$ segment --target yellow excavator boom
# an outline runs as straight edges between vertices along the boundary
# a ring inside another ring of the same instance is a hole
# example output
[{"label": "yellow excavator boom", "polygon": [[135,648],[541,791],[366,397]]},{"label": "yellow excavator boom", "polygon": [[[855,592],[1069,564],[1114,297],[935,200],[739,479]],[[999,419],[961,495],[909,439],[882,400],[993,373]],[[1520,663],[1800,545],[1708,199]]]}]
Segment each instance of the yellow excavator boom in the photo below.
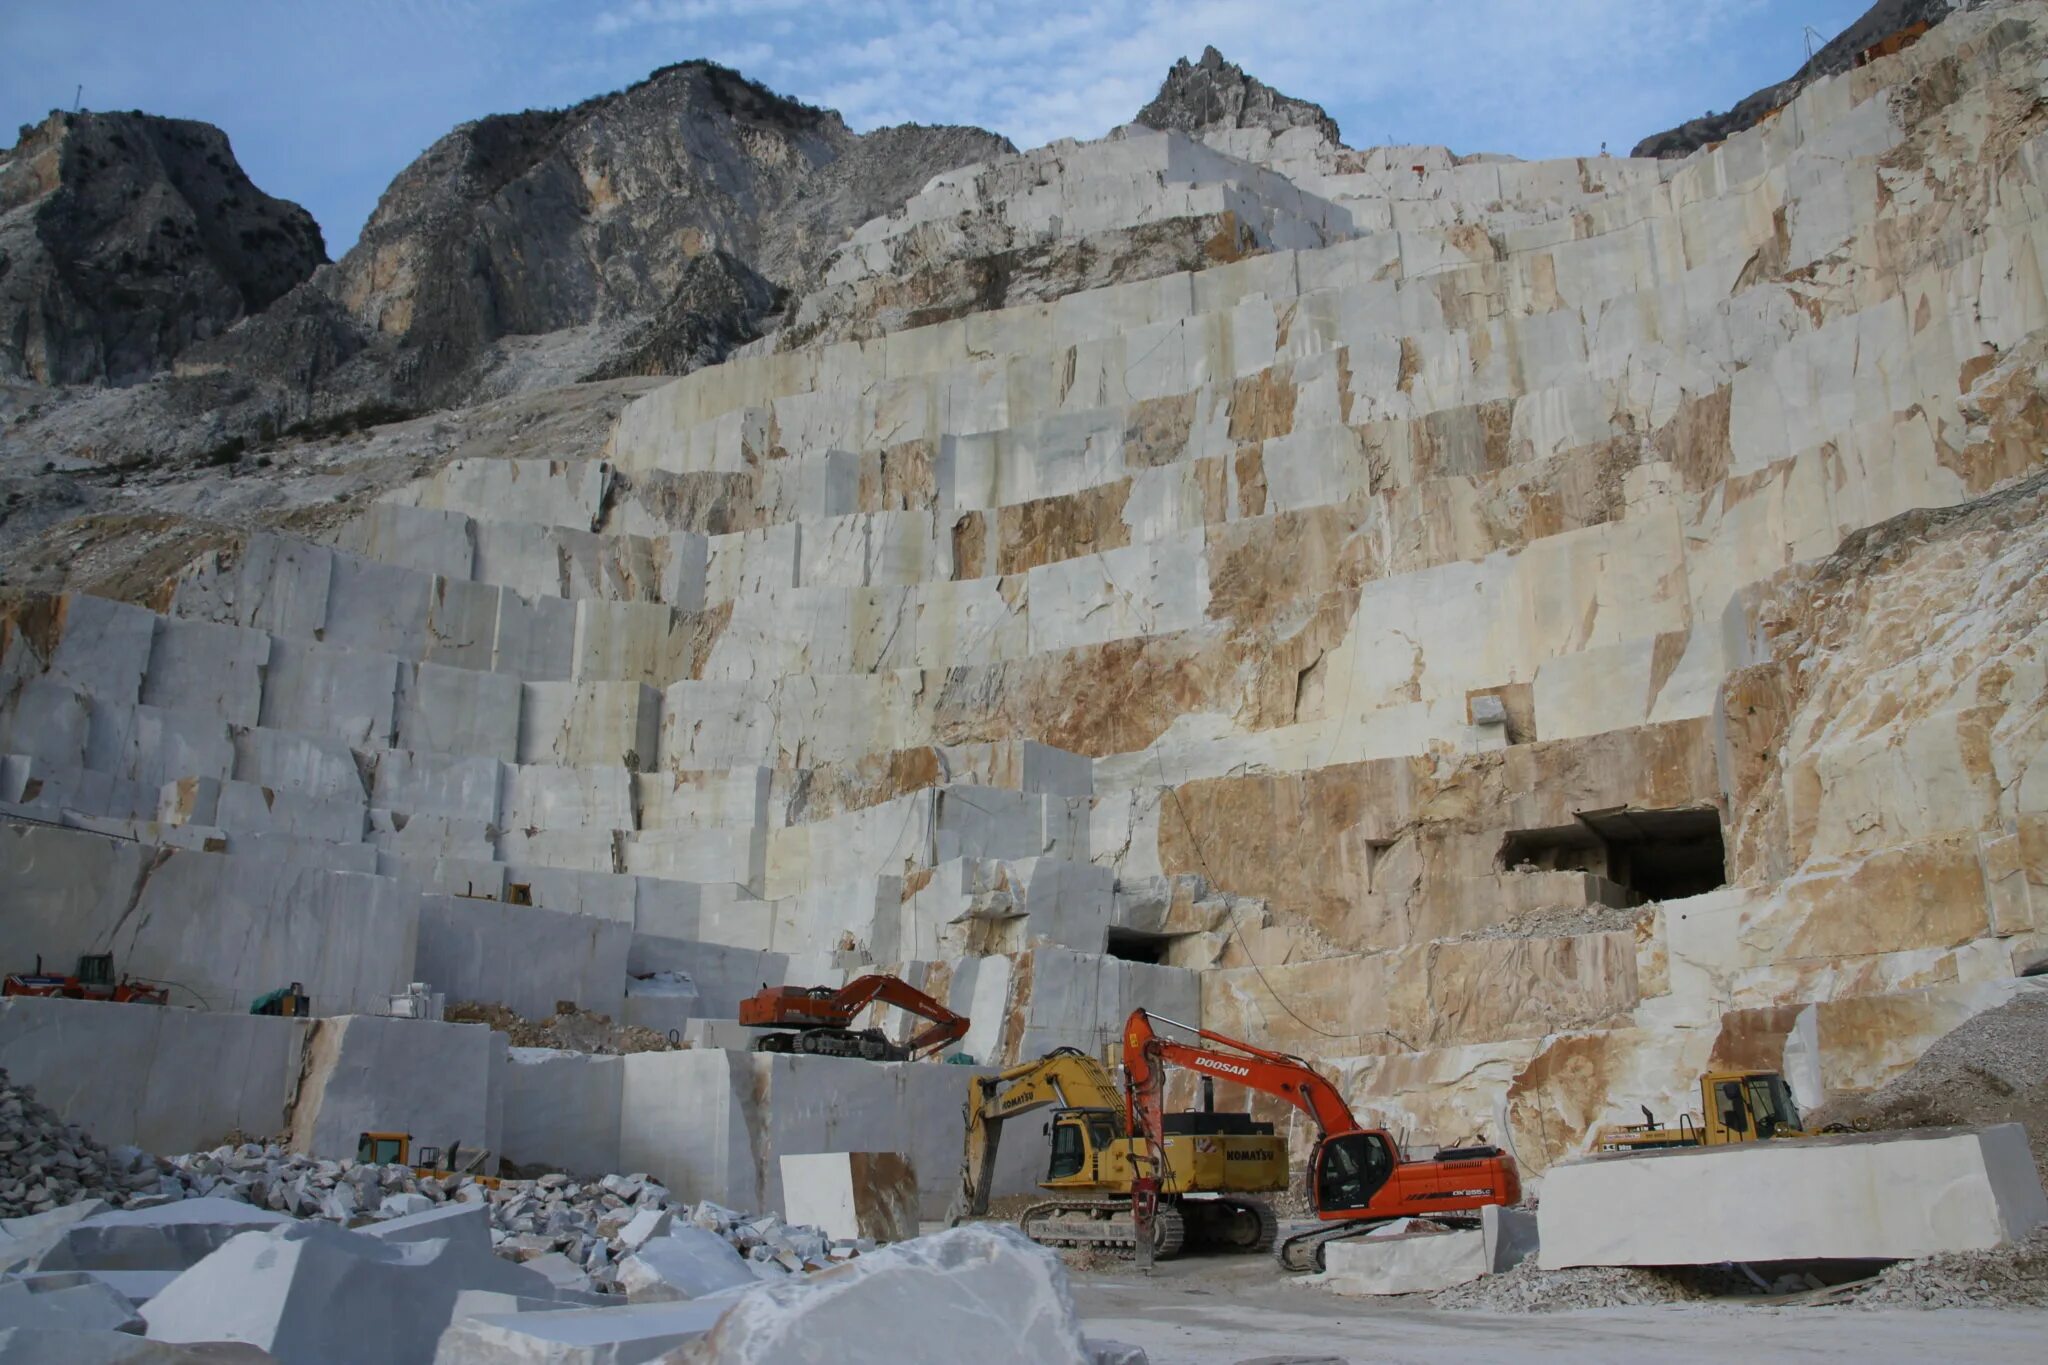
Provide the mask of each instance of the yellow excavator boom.
[{"label": "yellow excavator boom", "polygon": [[1122,1102],[1108,1069],[1094,1058],[1074,1048],[1059,1048],[1039,1059],[1011,1067],[991,1077],[971,1077],[960,1188],[948,1216],[948,1225],[956,1225],[966,1217],[986,1215],[1003,1124],[1009,1119],[1051,1106],[1067,1109],[1096,1109],[1118,1113]]}]

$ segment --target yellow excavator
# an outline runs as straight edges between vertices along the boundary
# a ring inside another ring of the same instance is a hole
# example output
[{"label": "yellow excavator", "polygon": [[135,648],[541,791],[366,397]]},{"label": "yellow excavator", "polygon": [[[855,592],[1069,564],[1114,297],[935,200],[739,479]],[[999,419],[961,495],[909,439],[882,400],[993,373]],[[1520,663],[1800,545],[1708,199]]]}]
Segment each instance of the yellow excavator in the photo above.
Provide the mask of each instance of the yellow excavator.
[{"label": "yellow excavator", "polygon": [[[1142,1139],[1131,1137],[1126,1106],[1106,1066],[1076,1048],[1059,1048],[1039,1059],[989,1076],[970,1076],[961,1185],[947,1219],[950,1225],[987,1213],[998,1148],[1005,1121],[1052,1107],[1045,1129],[1051,1140],[1049,1168],[1040,1186],[1059,1197],[1026,1208],[1018,1224],[1034,1242],[1131,1254],[1137,1247],[1130,1192],[1133,1177],[1145,1163]],[[1213,1113],[1206,1079],[1204,1111],[1165,1115],[1166,1170],[1153,1232],[1153,1256],[1165,1260],[1187,1249],[1266,1251],[1273,1245],[1278,1223],[1268,1203],[1245,1195],[1288,1188],[1287,1139],[1245,1114]]]},{"label": "yellow excavator", "polygon": [[1662,1125],[1645,1105],[1643,1125],[1608,1125],[1597,1133],[1596,1151],[1652,1151],[1679,1147],[1706,1146],[1813,1136],[1801,1126],[1802,1120],[1788,1084],[1779,1072],[1750,1070],[1710,1072],[1700,1078],[1700,1114],[1681,1113],[1674,1128]]}]

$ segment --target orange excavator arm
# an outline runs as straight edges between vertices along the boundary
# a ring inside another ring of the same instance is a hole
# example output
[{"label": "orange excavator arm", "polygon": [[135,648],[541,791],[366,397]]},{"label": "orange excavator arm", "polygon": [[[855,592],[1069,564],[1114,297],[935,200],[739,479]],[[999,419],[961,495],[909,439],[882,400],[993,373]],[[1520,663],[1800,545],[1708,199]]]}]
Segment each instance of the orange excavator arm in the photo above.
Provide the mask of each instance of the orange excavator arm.
[{"label": "orange excavator arm", "polygon": [[1321,1136],[1358,1131],[1360,1126],[1334,1085],[1300,1059],[1193,1026],[1175,1025],[1216,1046],[1204,1048],[1159,1037],[1146,1010],[1138,1009],[1128,1018],[1124,1038],[1124,1063],[1130,1089],[1131,1131],[1163,1146],[1164,1072],[1170,1064],[1221,1077],[1285,1100],[1299,1108],[1315,1122]]},{"label": "orange excavator arm", "polygon": [[[1520,1197],[1519,1175],[1511,1156],[1485,1144],[1442,1150],[1430,1160],[1408,1160],[1390,1134],[1361,1126],[1334,1085],[1298,1058],[1197,1027],[1159,1020],[1198,1038],[1204,1046],[1159,1037],[1150,1014],[1140,1008],[1129,1017],[1123,1037],[1132,1133],[1146,1146],[1131,1188],[1140,1264],[1150,1268],[1151,1222],[1167,1171],[1164,1137],[1164,1073],[1172,1064],[1224,1078],[1294,1104],[1316,1124],[1319,1135],[1308,1161],[1306,1194],[1315,1217],[1362,1229],[1373,1222],[1406,1215],[1437,1215],[1515,1203]],[[1284,1266],[1305,1269],[1324,1239],[1349,1234],[1340,1230],[1291,1236],[1278,1247]]]},{"label": "orange excavator arm", "polygon": [[926,993],[891,975],[870,974],[848,984],[834,998],[835,1007],[843,1008],[845,1019],[849,1022],[864,1007],[875,1000],[892,1005],[927,1021],[929,1026],[916,1034],[906,1044],[913,1057],[941,1048],[965,1036],[970,1026],[970,1019],[948,1009]]},{"label": "orange excavator arm", "polygon": [[910,1058],[945,1046],[965,1036],[971,1020],[952,1011],[922,991],[896,977],[870,973],[840,988],[767,987],[739,1003],[738,1017],[741,1024],[762,1028],[848,1030],[861,1009],[878,1000],[928,1021],[928,1025],[905,1045]]}]

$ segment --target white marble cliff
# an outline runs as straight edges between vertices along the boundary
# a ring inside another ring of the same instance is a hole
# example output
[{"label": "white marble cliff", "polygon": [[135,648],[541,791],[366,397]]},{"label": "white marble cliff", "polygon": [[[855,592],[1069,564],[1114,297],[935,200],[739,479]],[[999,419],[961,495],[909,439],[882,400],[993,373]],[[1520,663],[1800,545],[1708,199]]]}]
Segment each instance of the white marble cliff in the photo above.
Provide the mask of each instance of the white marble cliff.
[{"label": "white marble cliff", "polygon": [[[322,541],[255,534],[178,571],[148,601],[44,598],[0,621],[0,939],[8,963],[112,950],[121,969],[182,984],[189,1020],[12,1002],[0,1012],[0,1066],[51,1097],[59,1058],[110,1048],[140,1087],[176,1085],[205,1121],[94,1112],[101,1136],[183,1149],[296,1108],[295,1131],[354,1135],[359,1111],[299,1085],[304,1023],[228,1016],[285,980],[303,981],[321,1016],[368,1013],[409,982],[530,1012],[561,1000],[632,1020],[636,976],[684,973],[698,1020],[725,1020],[755,987],[895,970],[974,1018],[964,1050],[984,1065],[1107,1043],[1134,1005],[1308,1055],[1339,1077],[1354,1108],[1421,1142],[1504,1136],[1532,1179],[1644,1104],[1671,1113],[1709,1062],[1782,1067],[1805,1104],[1877,1087],[1958,1022],[2007,998],[2048,945],[2048,404],[2048,3],[2003,3],[1956,15],[1905,51],[1811,86],[1767,123],[1683,160],[1518,161],[1417,147],[1346,150],[1309,128],[1190,137],[1133,127],[948,174],[852,236],[784,333],[633,401],[603,447],[440,463]],[[955,1115],[959,1073],[691,1052],[585,1059],[574,1076],[450,1041],[473,1087],[405,1084],[511,1158],[652,1171],[683,1195],[760,1207],[781,1153],[925,1143],[938,1190],[946,1139],[880,1110]],[[356,1020],[326,1042],[333,1071],[384,1022]],[[229,1034],[262,1065],[215,1067]]]}]

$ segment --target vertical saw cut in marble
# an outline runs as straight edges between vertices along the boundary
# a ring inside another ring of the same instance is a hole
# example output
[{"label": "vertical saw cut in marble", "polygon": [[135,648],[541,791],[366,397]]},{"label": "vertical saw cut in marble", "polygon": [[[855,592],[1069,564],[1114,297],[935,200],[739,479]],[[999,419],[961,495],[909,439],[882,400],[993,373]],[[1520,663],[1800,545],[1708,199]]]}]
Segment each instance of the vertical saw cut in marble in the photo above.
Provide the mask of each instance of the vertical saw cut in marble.
[{"label": "vertical saw cut in marble", "polygon": [[792,1223],[816,1226],[837,1240],[869,1239],[878,1243],[901,1242],[917,1235],[920,1203],[918,1178],[910,1163],[896,1152],[848,1152],[781,1156],[784,1216]]}]

